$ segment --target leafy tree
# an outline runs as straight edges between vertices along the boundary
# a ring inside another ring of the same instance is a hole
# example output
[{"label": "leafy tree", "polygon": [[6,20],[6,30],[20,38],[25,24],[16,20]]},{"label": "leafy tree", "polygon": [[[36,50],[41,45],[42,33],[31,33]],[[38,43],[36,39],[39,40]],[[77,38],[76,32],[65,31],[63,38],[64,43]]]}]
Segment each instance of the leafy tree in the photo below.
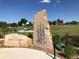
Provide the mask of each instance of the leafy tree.
[{"label": "leafy tree", "polygon": [[56,21],[53,21],[52,24],[55,25],[56,25]]},{"label": "leafy tree", "polygon": [[12,23],[12,27],[17,27],[19,25],[16,23]]},{"label": "leafy tree", "polygon": [[33,25],[30,21],[28,25],[28,26],[32,26]]},{"label": "leafy tree", "polygon": [[18,23],[18,25],[23,26],[25,26],[28,21],[29,20],[27,20],[24,18],[22,18]]},{"label": "leafy tree", "polygon": [[21,23],[22,23],[26,24],[27,20],[24,18],[21,19]]},{"label": "leafy tree", "polygon": [[57,20],[57,24],[60,25],[64,24],[63,23],[63,20],[62,20],[58,18]]},{"label": "leafy tree", "polygon": [[7,27],[7,22],[0,22],[0,27],[5,28],[3,27]]},{"label": "leafy tree", "polygon": [[53,24],[51,23],[53,22],[49,21],[49,25]]},{"label": "leafy tree", "polygon": [[0,22],[0,37],[3,37],[4,36],[6,32],[8,32],[7,28],[8,30],[8,27],[7,22]]},{"label": "leafy tree", "polygon": [[65,25],[67,25],[72,24],[70,22],[66,22]]},{"label": "leafy tree", "polygon": [[72,21],[71,24],[73,25],[74,24],[78,24],[78,22],[76,21]]},{"label": "leafy tree", "polygon": [[65,25],[77,25],[79,23],[76,21],[72,21],[70,22],[66,22]]},{"label": "leafy tree", "polygon": [[57,21],[58,22],[62,21],[58,18]]},{"label": "leafy tree", "polygon": [[17,27],[19,25],[16,23],[9,23],[8,25],[12,27]]},{"label": "leafy tree", "polygon": [[18,25],[21,26],[22,26],[22,24],[19,20]]}]

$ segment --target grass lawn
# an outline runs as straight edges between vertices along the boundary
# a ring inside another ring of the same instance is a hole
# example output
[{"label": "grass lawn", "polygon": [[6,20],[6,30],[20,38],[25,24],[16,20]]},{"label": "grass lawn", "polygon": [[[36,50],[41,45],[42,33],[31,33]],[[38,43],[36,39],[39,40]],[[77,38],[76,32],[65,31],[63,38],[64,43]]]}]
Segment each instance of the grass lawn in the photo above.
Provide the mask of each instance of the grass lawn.
[{"label": "grass lawn", "polygon": [[[79,36],[79,25],[51,25],[50,28],[51,26],[51,31],[53,34],[54,35],[62,35],[63,36],[67,33],[69,33],[69,35],[74,36]],[[28,35],[30,33],[22,33],[20,34]],[[33,29],[33,28],[34,27],[30,28]]]},{"label": "grass lawn", "polygon": [[18,34],[22,34],[28,36],[29,33],[30,33],[34,34],[32,32],[28,32],[26,33],[27,32],[23,32]]},{"label": "grass lawn", "polygon": [[79,36],[79,25],[51,25],[51,30],[54,36],[55,35],[63,35],[63,37],[66,33],[70,33],[68,34],[74,36]]}]

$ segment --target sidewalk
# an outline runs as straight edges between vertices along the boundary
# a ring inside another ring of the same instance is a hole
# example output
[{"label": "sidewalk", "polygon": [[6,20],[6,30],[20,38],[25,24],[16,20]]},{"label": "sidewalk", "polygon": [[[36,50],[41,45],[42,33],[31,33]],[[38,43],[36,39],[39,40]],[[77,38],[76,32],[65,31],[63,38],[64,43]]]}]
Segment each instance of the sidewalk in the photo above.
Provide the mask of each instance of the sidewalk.
[{"label": "sidewalk", "polygon": [[35,49],[23,48],[1,48],[0,51],[0,59],[52,59],[52,57],[44,52],[43,51],[33,50]]}]

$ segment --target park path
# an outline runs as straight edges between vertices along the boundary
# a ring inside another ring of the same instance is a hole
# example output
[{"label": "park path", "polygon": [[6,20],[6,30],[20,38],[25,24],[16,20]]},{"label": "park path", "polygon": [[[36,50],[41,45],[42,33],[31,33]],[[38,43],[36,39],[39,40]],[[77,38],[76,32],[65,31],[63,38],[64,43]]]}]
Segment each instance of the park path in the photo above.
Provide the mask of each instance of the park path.
[{"label": "park path", "polygon": [[0,48],[0,59],[52,59],[52,57],[51,57],[45,53],[45,52],[32,49],[26,48]]}]

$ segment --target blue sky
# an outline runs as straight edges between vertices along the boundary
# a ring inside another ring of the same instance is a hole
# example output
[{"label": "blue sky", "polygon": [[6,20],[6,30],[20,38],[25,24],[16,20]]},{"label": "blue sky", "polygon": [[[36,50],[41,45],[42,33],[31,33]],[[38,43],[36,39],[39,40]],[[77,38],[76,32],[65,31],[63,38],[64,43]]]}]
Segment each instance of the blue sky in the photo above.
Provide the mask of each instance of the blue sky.
[{"label": "blue sky", "polygon": [[43,9],[46,9],[47,11],[49,20],[51,20],[52,21],[57,19],[58,18],[59,18],[65,21],[65,22],[69,21],[73,21],[74,20],[79,21],[79,0],[0,0],[0,21],[5,21],[10,23],[11,22],[18,22],[21,18],[25,18],[29,20],[29,21],[33,21],[34,19],[34,15],[39,11]]}]

